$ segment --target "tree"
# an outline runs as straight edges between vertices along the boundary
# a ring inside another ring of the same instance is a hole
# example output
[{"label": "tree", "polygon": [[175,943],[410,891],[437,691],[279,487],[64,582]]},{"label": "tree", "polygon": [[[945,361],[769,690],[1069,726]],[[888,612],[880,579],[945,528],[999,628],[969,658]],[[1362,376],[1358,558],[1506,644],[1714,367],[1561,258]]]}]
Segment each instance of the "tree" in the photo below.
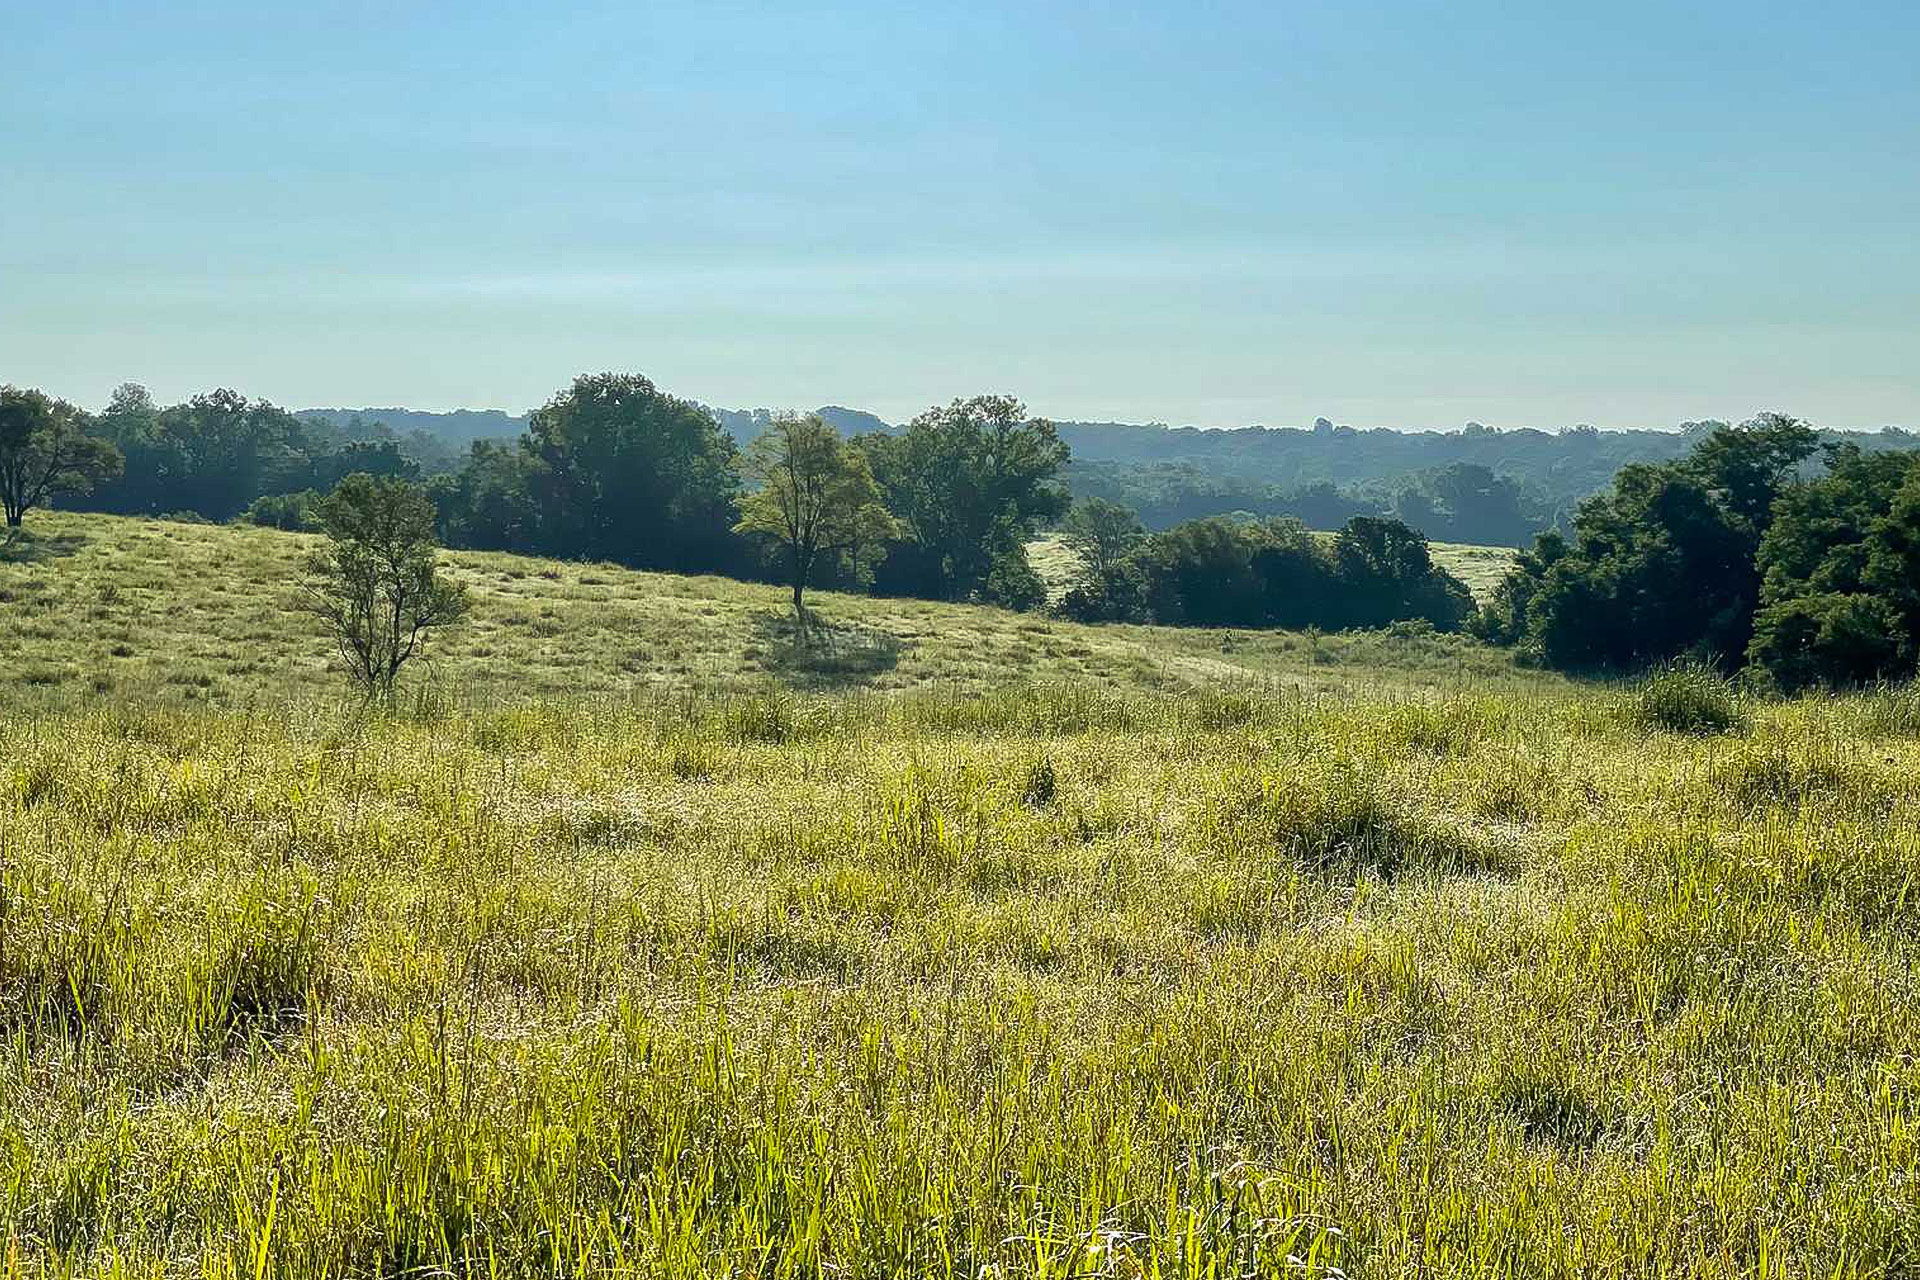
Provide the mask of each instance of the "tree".
[{"label": "tree", "polygon": [[1827,474],[1784,490],[1774,504],[1771,521],[1756,553],[1762,593],[1747,657],[1782,689],[1792,691],[1814,684],[1845,685],[1911,675],[1917,659],[1913,641],[1920,636],[1920,453],[1868,453],[1848,444],[1829,446]]},{"label": "tree", "polygon": [[996,598],[988,577],[1027,594],[1024,543],[1043,522],[1060,518],[1070,501],[1056,478],[1069,453],[1050,421],[1029,418],[1024,404],[1009,396],[979,396],[920,414],[899,435],[867,434],[855,440],[868,458],[890,510],[903,521],[912,537],[894,548],[882,575],[886,587],[903,593],[947,599]]},{"label": "tree", "polygon": [[738,447],[704,408],[662,393],[644,376],[607,373],[580,377],[533,414],[522,446],[537,462],[539,528],[541,548],[558,555],[606,559],[637,567],[681,571],[708,571],[733,567],[738,547],[732,534],[740,483]]},{"label": "tree", "polygon": [[1061,540],[1080,560],[1075,586],[1107,581],[1128,556],[1145,540],[1146,532],[1137,514],[1131,509],[1101,498],[1089,498],[1075,504],[1060,525]]},{"label": "tree", "polygon": [[1755,562],[1780,496],[1818,444],[1814,430],[1785,415],[1765,414],[1739,427],[1704,426],[1690,455],[1670,463],[1629,465],[1619,472],[1610,491],[1583,502],[1573,520],[1573,539],[1518,564],[1497,603],[1504,608],[1522,607],[1525,615],[1485,624],[1489,629],[1516,633],[1550,665],[1572,669],[1626,669],[1663,662],[1691,653],[1722,666],[1735,665],[1746,656],[1761,595],[1761,573]]},{"label": "tree", "polygon": [[1549,522],[1547,515],[1526,500],[1516,480],[1483,465],[1457,462],[1424,473],[1394,498],[1394,512],[1398,518],[1433,538],[1478,544],[1520,546]]},{"label": "tree", "polygon": [[494,441],[478,439],[471,444],[465,464],[453,474],[434,476],[427,489],[438,509],[441,538],[449,546],[527,553],[543,549],[538,496],[547,490],[547,469],[528,449]]},{"label": "tree", "polygon": [[904,530],[882,505],[880,491],[863,454],[845,443],[834,429],[817,415],[775,417],[747,449],[746,474],[760,485],[743,499],[736,531],[769,539],[778,544],[788,564],[796,620],[805,626],[804,592],[823,562],[836,561],[847,567],[856,581],[864,581],[886,540],[899,537]]},{"label": "tree", "polygon": [[1443,631],[1457,628],[1472,610],[1471,597],[1463,583],[1433,564],[1426,537],[1398,520],[1380,517],[1354,517],[1335,535],[1334,560],[1343,591],[1347,626],[1378,627],[1402,619],[1425,618]]},{"label": "tree", "polygon": [[1144,579],[1135,556],[1148,537],[1139,517],[1131,508],[1095,496],[1076,503],[1059,526],[1061,540],[1078,560],[1057,608],[1062,615],[1084,621],[1120,620],[1139,616],[1145,610]]},{"label": "tree", "polygon": [[8,528],[19,528],[26,512],[58,493],[86,493],[98,481],[118,474],[124,462],[119,451],[110,443],[85,433],[82,413],[72,405],[35,390],[0,385],[0,502]]},{"label": "tree", "polygon": [[308,488],[313,481],[311,461],[320,450],[307,421],[264,400],[252,400],[233,390],[221,389],[166,408],[157,408],[144,389],[130,383],[118,388],[97,428],[126,454],[124,479],[101,490],[94,500],[99,509],[133,514],[187,509],[213,520],[224,520],[243,512],[256,497]]},{"label": "tree", "polygon": [[370,699],[390,697],[401,669],[420,653],[429,632],[458,622],[469,609],[465,588],[442,577],[437,566],[434,506],[422,491],[404,480],[358,474],[346,478],[317,505],[316,513],[328,542],[308,562],[314,579],[305,587],[307,608],[327,625],[352,680]]}]

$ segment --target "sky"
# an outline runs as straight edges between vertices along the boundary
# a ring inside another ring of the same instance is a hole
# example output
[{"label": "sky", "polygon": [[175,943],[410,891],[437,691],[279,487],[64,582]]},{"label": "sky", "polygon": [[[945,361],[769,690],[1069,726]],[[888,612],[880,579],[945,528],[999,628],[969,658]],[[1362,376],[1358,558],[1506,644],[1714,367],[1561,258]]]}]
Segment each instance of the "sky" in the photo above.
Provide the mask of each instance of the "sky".
[{"label": "sky", "polygon": [[1054,419],[1423,427],[1671,424],[1778,408],[1830,426],[1920,425],[1920,7],[1909,0],[1451,0],[811,3],[108,3],[0,0],[0,378],[96,406],[123,380],[144,383],[164,402],[223,385],[288,406],[530,407],[583,371],[641,371],[669,391],[725,407],[850,405],[896,420],[963,394],[1008,391]]}]

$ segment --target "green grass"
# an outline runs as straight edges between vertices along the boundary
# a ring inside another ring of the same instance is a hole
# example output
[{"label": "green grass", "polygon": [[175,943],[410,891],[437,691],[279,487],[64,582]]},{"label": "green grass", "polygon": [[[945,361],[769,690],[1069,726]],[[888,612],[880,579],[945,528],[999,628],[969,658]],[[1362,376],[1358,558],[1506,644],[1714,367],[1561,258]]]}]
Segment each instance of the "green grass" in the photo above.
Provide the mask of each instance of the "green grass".
[{"label": "green grass", "polygon": [[[1264,632],[1079,625],[999,610],[818,592],[811,601],[832,625],[824,644],[795,645],[784,591],[777,587],[485,553],[451,553],[446,559],[476,597],[473,622],[430,643],[430,687],[454,700],[756,689],[771,682],[795,690],[983,688],[1036,680],[1090,681],[1110,688],[1176,690],[1226,681],[1313,691],[1445,686],[1466,679],[1544,683],[1549,677],[1515,671],[1506,653],[1452,638],[1400,642],[1373,632],[1319,638]],[[314,621],[292,608],[311,537],[274,530],[35,512],[30,537],[0,558],[0,687],[51,700],[78,694],[238,703],[333,687],[328,644]]]},{"label": "green grass", "polygon": [[[1920,943],[1911,926],[1920,844],[1920,721],[1906,692],[1784,704],[1739,697],[1726,733],[1669,732],[1634,691],[1460,668],[1364,636],[1318,664],[1274,637],[1064,627],[986,611],[833,599],[843,626],[926,628],[884,673],[813,691],[722,647],[777,597],[770,589],[462,556],[485,616],[554,610],[556,636],[499,626],[491,660],[460,650],[406,715],[362,716],[335,696],[310,635],[274,611],[300,544],[282,535],[61,517],[40,532],[92,540],[4,571],[14,604],[0,776],[0,1267],[6,1274],[252,1276],[1902,1276],[1920,1267]],[[614,651],[598,630],[684,634],[692,670],[648,680],[546,655]],[[1095,669],[976,656],[965,678],[942,680],[946,628],[1011,639],[1035,624]],[[19,674],[91,639],[92,623],[153,668],[107,688]],[[271,638],[270,657],[203,687],[172,682],[233,634]]]},{"label": "green grass", "polygon": [[1485,602],[1513,565],[1517,554],[1513,548],[1439,542],[1429,544],[1434,562],[1460,579],[1470,590],[1477,601]]}]

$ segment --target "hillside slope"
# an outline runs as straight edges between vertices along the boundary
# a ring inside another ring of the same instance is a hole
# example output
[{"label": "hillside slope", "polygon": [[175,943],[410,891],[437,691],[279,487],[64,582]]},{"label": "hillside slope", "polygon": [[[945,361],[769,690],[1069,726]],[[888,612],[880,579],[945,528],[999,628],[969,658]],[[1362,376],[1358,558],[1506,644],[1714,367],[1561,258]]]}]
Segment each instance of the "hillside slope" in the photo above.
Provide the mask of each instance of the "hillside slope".
[{"label": "hillside slope", "polygon": [[[819,593],[815,606],[831,626],[825,643],[796,646],[780,588],[711,577],[683,577],[490,553],[454,552],[447,561],[476,598],[472,622],[434,642],[430,678],[441,691],[459,696],[506,697],[752,687],[771,681],[796,689],[947,687],[971,690],[1021,681],[1071,679],[1135,689],[1178,689],[1213,683],[1275,683],[1308,691],[1423,688],[1467,678],[1545,683],[1552,677],[1515,671],[1505,653],[1447,637],[1395,639],[1373,633],[1313,638],[1287,633],[1080,625],[982,607]],[[17,688],[244,700],[327,684],[328,644],[312,619],[297,610],[301,563],[314,538],[266,529],[54,512],[33,514],[28,535],[0,559],[0,680]]]}]

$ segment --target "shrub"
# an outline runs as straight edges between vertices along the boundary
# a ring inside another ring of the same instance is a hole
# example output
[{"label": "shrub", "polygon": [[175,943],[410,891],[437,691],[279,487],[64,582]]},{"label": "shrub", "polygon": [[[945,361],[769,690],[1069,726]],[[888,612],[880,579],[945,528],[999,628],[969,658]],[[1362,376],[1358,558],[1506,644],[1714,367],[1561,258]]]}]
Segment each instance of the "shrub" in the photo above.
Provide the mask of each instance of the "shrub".
[{"label": "shrub", "polygon": [[318,528],[319,523],[316,508],[321,495],[311,489],[295,493],[267,495],[255,499],[240,518],[247,523],[291,531],[304,531]]},{"label": "shrub", "polygon": [[1705,736],[1739,729],[1744,720],[1737,695],[1729,681],[1705,665],[1677,664],[1645,679],[1634,692],[1629,708],[1629,719],[1642,728]]},{"label": "shrub", "polygon": [[400,670],[420,653],[429,632],[460,621],[469,607],[464,588],[442,576],[438,569],[433,504],[420,490],[402,480],[358,474],[348,477],[315,508],[327,535],[327,545],[308,561],[312,579],[306,589],[306,606],[326,625],[353,680],[369,697],[391,697]]}]

